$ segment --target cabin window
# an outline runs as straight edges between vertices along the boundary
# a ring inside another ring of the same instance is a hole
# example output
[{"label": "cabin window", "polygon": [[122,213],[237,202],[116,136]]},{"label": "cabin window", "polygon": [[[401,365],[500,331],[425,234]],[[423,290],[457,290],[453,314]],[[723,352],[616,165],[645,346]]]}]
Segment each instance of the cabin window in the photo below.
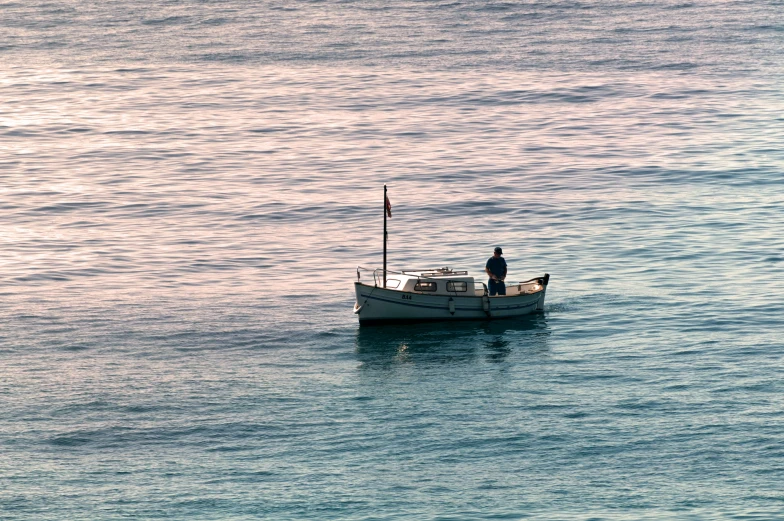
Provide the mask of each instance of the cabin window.
[{"label": "cabin window", "polygon": [[448,281],[447,284],[447,291],[452,292],[467,292],[467,282],[463,281]]},{"label": "cabin window", "polygon": [[396,279],[387,279],[387,283],[386,287],[389,288],[393,288],[391,289],[397,288],[400,284],[400,280]]},{"label": "cabin window", "polygon": [[428,281],[417,281],[417,282],[414,288],[415,291],[435,292],[437,289],[436,282]]}]

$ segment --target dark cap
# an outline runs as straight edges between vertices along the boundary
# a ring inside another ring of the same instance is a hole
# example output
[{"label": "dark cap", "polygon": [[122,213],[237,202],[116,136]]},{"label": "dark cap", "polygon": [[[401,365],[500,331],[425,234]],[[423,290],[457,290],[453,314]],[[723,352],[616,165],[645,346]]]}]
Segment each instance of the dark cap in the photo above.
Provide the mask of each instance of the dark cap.
[{"label": "dark cap", "polygon": [[495,247],[494,250],[495,253],[502,254],[502,248],[500,247]]}]

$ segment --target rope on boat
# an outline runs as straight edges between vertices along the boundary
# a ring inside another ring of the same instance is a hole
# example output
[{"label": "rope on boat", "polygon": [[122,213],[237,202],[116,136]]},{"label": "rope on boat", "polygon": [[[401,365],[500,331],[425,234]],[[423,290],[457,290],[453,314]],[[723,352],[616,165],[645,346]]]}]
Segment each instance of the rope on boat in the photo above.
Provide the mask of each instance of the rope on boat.
[{"label": "rope on boat", "polygon": [[377,287],[378,286],[374,286],[369,293],[362,304],[354,310],[355,315],[356,314],[360,314],[362,310],[367,303],[370,298]]}]

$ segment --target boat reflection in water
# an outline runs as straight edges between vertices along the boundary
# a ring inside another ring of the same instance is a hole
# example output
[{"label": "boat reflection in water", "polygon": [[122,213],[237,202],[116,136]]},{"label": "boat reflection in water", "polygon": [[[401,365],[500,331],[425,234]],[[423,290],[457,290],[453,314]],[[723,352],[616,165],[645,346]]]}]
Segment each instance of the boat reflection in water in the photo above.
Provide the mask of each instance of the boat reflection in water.
[{"label": "boat reflection in water", "polygon": [[418,323],[394,325],[382,325],[371,328],[358,328],[356,336],[356,355],[365,367],[382,367],[405,363],[427,363],[470,362],[482,358],[489,362],[503,362],[515,348],[530,353],[544,353],[548,351],[547,341],[550,331],[544,313],[517,318],[494,321],[481,321]]}]

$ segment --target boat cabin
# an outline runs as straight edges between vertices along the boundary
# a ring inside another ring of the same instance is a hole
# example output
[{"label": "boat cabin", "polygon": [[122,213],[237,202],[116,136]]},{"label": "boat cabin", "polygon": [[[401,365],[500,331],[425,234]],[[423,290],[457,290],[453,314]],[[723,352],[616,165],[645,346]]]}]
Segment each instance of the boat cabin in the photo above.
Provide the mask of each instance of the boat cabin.
[{"label": "boat cabin", "polygon": [[436,295],[461,296],[482,296],[485,291],[484,284],[479,284],[477,288],[473,277],[468,275],[468,271],[453,271],[448,268],[440,268],[435,270],[409,271],[387,275],[387,289],[409,292]]}]

